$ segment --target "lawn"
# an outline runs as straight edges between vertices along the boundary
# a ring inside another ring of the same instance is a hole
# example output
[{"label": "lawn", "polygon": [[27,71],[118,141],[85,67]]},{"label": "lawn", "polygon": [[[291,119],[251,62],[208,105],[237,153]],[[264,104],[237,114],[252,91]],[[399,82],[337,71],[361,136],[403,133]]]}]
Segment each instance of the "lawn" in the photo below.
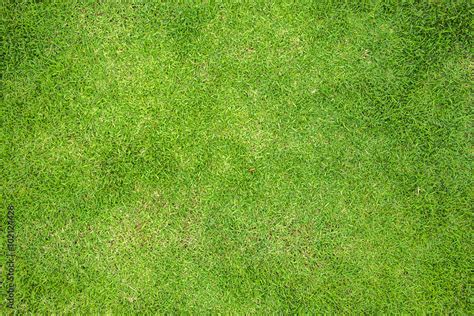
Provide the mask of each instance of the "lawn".
[{"label": "lawn", "polygon": [[[474,3],[466,1],[252,1],[248,2],[62,1],[5,1],[1,3],[2,33],[1,169],[2,259],[1,315],[8,313],[8,260],[14,259],[14,311],[19,313],[206,314],[329,313],[333,314],[474,313],[473,240],[473,75],[474,67],[472,35]],[[14,206],[14,225],[8,221],[7,206]],[[15,241],[7,239],[7,228],[14,227]]]}]

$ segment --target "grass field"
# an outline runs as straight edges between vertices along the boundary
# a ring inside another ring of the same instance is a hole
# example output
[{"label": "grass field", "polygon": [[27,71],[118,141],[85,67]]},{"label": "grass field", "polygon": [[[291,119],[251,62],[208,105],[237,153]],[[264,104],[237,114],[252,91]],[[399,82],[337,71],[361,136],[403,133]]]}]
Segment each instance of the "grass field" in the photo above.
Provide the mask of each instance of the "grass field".
[{"label": "grass field", "polygon": [[[20,313],[220,313],[224,314],[311,313],[438,313],[473,314],[473,114],[473,3],[469,1],[264,1],[213,3],[134,1],[3,1],[1,5],[2,29],[2,151],[2,253],[7,253],[7,206],[15,207],[15,234],[14,309]],[[3,255],[2,314],[8,313],[5,259]]]}]

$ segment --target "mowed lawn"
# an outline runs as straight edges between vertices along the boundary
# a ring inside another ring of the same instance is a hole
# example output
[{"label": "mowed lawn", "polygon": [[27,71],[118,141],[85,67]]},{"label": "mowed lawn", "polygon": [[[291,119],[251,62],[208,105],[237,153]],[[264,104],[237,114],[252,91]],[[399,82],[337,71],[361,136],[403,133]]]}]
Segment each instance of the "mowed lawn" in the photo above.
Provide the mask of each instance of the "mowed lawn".
[{"label": "mowed lawn", "polygon": [[[193,314],[344,313],[436,313],[473,314],[473,107],[473,3],[469,1],[259,1],[243,2],[67,1],[5,1],[1,3],[2,35],[1,169],[2,253],[6,253],[7,206],[15,206],[15,310],[20,313],[189,313]],[[8,313],[6,290],[3,286],[1,314]],[[2,260],[3,281],[8,273]]]}]

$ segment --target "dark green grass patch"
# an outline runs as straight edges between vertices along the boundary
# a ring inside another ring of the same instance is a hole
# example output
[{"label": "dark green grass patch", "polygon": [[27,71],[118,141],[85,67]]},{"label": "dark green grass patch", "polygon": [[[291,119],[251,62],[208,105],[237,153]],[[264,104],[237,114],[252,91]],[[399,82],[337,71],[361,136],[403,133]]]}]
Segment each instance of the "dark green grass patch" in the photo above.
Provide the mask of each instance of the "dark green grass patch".
[{"label": "dark green grass patch", "polygon": [[[1,203],[5,215],[8,204],[16,206],[15,311],[39,313],[152,313],[441,313],[472,314],[472,206],[473,202],[472,81],[472,4],[468,1],[349,1],[334,3],[323,1],[181,4],[160,4],[150,1],[35,1],[2,1],[2,180]],[[7,250],[6,230],[2,230],[2,249]],[[5,286],[2,290],[2,313],[7,301]]]}]

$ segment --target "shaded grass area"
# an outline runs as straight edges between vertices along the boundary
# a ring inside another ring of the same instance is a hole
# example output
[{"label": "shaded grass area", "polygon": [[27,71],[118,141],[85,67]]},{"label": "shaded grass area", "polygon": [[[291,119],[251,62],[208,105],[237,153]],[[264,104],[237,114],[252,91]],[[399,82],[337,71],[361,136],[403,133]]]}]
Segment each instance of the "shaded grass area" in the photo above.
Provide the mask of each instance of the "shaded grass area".
[{"label": "shaded grass area", "polygon": [[11,203],[16,207],[16,309],[20,312],[127,312],[196,313],[395,312],[472,313],[472,78],[472,4],[468,1],[321,2],[230,4],[157,4],[150,2],[7,2],[2,2],[2,195],[2,208]]}]

